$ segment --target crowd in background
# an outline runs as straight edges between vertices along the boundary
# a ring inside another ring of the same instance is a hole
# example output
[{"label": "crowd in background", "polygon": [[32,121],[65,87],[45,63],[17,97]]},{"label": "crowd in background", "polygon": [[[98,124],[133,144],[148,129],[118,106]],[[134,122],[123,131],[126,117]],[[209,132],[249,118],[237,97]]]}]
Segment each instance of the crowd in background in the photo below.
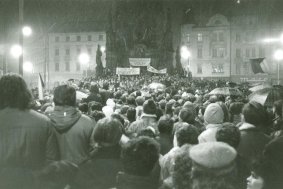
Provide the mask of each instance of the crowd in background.
[{"label": "crowd in background", "polygon": [[[27,85],[20,76],[13,74],[7,74],[0,79],[0,188],[32,188],[105,189],[109,188],[126,189],[232,189],[280,189],[283,185],[283,143],[282,100],[274,102],[273,106],[267,107],[255,101],[249,101],[247,97],[249,93],[247,85],[231,83],[224,81],[194,80],[176,75],[115,76],[95,78],[85,78],[78,82],[71,80],[65,84],[57,86],[40,101],[27,89]],[[216,87],[236,87],[241,91],[241,95],[208,95]],[[78,91],[86,93],[87,97],[78,99]],[[162,83],[157,88],[148,87],[152,83]]]}]

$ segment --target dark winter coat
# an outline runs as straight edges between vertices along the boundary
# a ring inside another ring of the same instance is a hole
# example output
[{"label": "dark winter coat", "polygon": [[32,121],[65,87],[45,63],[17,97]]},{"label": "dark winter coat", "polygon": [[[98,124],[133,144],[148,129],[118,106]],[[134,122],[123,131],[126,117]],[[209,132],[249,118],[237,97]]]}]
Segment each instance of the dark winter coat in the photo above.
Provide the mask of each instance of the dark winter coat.
[{"label": "dark winter coat", "polygon": [[122,167],[122,163],[120,159],[120,153],[121,149],[119,145],[115,145],[117,146],[107,147],[97,148],[92,155],[91,159],[85,162],[80,165],[78,173],[72,188],[77,189],[82,189],[80,188],[89,189],[105,189],[112,188],[116,186],[116,176],[118,172],[123,170]]},{"label": "dark winter coat", "polygon": [[94,126],[94,121],[90,118],[82,114],[77,108],[69,106],[55,106],[54,111],[49,113],[48,115],[54,124],[59,145],[61,160],[67,160],[75,164],[79,164],[89,158],[89,152],[91,148],[91,136]]}]

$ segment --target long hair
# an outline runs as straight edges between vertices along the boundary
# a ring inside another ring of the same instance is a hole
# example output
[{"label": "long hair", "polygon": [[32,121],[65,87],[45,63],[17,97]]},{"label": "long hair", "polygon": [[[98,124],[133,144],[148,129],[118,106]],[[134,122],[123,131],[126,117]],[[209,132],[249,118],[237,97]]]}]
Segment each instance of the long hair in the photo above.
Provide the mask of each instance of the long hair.
[{"label": "long hair", "polygon": [[3,76],[0,80],[0,109],[3,109],[7,107],[16,108],[23,110],[29,108],[29,105],[32,99],[32,95],[30,91],[29,91],[25,82],[21,76],[16,74],[8,74]]}]

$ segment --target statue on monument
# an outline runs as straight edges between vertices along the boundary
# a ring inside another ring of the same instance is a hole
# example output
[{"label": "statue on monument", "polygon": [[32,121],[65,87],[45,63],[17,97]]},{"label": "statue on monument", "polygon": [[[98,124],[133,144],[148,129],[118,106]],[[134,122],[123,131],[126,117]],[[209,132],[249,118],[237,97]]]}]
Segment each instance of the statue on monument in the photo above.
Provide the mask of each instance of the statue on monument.
[{"label": "statue on monument", "polygon": [[102,75],[103,71],[103,67],[101,58],[102,56],[101,46],[98,44],[96,54],[96,75],[98,76]]}]

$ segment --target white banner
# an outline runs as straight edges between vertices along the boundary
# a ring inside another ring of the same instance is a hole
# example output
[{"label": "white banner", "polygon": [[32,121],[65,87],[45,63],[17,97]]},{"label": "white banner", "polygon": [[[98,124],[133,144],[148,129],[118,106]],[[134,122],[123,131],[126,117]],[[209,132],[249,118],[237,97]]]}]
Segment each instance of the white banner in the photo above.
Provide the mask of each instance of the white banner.
[{"label": "white banner", "polygon": [[147,69],[147,71],[158,74],[166,74],[167,72],[167,68],[166,68],[159,70],[158,70],[151,66],[148,66]]},{"label": "white banner", "polygon": [[117,67],[116,70],[116,74],[119,75],[139,75],[140,73],[140,68],[123,68]]},{"label": "white banner", "polygon": [[129,58],[130,65],[133,66],[149,66],[150,64],[151,58]]}]

